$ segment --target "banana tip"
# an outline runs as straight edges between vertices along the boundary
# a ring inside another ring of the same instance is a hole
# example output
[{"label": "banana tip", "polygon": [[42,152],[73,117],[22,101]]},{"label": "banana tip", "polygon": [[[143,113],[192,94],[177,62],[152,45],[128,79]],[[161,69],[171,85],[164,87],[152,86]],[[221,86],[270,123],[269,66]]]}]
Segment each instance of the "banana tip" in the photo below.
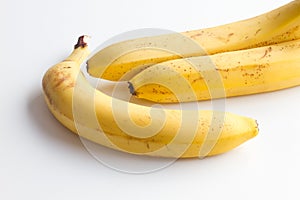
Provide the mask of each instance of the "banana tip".
[{"label": "banana tip", "polygon": [[129,90],[132,95],[136,95],[136,91],[135,91],[134,87],[131,82],[128,82],[128,86]]},{"label": "banana tip", "polygon": [[256,136],[259,132],[259,125],[256,119],[255,121],[256,127],[256,131],[254,136]]}]

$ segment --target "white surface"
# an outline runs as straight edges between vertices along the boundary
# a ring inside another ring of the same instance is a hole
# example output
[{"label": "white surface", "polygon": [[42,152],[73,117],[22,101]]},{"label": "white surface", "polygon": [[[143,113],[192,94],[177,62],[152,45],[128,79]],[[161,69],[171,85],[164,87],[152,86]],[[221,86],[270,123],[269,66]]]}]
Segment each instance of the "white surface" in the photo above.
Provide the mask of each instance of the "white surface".
[{"label": "white surface", "polygon": [[2,72],[0,88],[2,93],[0,106],[1,114],[0,151],[0,199],[118,199],[227,199],[233,200],[244,199],[299,199],[300,159],[300,147],[299,143],[300,91],[299,87],[271,93],[230,99],[226,100],[226,110],[258,119],[260,132],[257,137],[234,150],[223,155],[201,160],[180,160],[166,168],[150,174],[136,175],[120,173],[106,167],[93,158],[82,145],[80,139],[64,128],[50,115],[43,100],[41,90],[41,79],[47,68],[64,58],[71,50],[74,43],[80,34],[92,35],[91,49],[113,36],[126,31],[141,28],[159,28],[180,31],[203,28],[251,17],[275,8],[288,2],[284,0],[271,2],[258,0],[244,1],[229,0],[225,1],[196,1],[186,0],[181,2],[156,0],[148,1],[121,1],[111,0],[106,2],[93,0],[79,1],[56,0],[48,1],[26,0],[28,1],[2,1],[0,14],[1,26],[1,66]]}]

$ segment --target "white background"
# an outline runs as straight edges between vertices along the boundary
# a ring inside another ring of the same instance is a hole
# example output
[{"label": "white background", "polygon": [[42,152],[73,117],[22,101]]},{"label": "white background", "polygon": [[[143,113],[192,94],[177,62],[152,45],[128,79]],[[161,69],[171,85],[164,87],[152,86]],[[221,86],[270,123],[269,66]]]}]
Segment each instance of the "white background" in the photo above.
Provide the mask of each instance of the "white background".
[{"label": "white background", "polygon": [[42,97],[41,82],[43,74],[49,67],[64,58],[71,50],[79,35],[87,34],[92,36],[90,47],[95,48],[103,42],[120,33],[141,28],[161,28],[180,32],[213,26],[251,17],[270,10],[289,2],[288,0],[268,1],[257,0],[245,1],[227,0],[193,1],[189,0],[181,1],[168,0],[134,1],[59,0],[45,1],[28,0],[24,1],[12,0],[1,0],[0,17],[1,22],[0,43],[1,57],[0,61],[2,73],[0,80],[1,95],[0,136],[0,199],[121,199],[228,199],[232,200],[245,199],[299,199],[300,138],[299,134],[300,128],[300,86],[278,92],[227,99],[225,110],[258,119],[260,131],[258,136],[230,152],[219,156],[203,159],[179,160],[167,168],[149,174],[135,175],[117,172],[103,165],[91,156],[81,143],[80,139],[59,124],[48,111]]}]

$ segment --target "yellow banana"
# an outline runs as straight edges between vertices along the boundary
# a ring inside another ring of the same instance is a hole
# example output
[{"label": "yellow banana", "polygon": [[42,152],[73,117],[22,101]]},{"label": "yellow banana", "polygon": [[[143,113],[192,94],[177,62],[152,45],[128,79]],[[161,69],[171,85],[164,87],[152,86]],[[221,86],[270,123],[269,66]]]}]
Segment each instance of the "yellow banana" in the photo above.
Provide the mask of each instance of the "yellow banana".
[{"label": "yellow banana", "polygon": [[52,113],[64,126],[83,137],[99,144],[118,150],[134,154],[167,157],[194,157],[209,156],[223,153],[232,149],[258,134],[258,130],[256,121],[250,118],[245,117],[225,112],[190,110],[175,110],[160,108],[148,107],[127,102],[114,98],[103,93],[91,86],[84,76],[80,69],[81,64],[89,54],[89,50],[85,41],[86,37],[82,36],[79,40],[74,50],[68,58],[50,68],[45,74],[42,82],[45,99],[49,109]]},{"label": "yellow banana", "polygon": [[296,40],[273,45],[230,52],[221,53],[207,56],[194,57],[169,61],[151,66],[133,77],[130,81],[130,87],[131,91],[136,97],[146,99],[151,101],[164,103],[181,101],[182,102],[243,95],[272,91],[295,86],[300,85],[300,40]]},{"label": "yellow banana", "polygon": [[120,80],[128,80],[136,73],[151,65],[165,61],[170,60],[195,56],[207,55],[223,52],[245,49],[269,45],[292,40],[300,39],[300,0],[295,0],[279,8],[249,19],[236,22],[215,27],[179,33],[164,34],[157,36],[140,38],[121,42],[111,45],[101,50],[88,60],[87,65],[88,73],[92,76],[115,81]]}]

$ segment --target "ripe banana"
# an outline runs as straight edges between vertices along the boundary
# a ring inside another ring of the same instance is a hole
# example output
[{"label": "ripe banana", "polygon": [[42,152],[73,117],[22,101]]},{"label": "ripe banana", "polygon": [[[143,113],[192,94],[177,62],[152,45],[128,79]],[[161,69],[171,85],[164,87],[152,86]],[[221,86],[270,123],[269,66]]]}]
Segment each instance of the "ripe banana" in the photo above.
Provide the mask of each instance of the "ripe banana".
[{"label": "ripe banana", "polygon": [[89,140],[114,149],[134,154],[167,157],[201,157],[214,155],[223,153],[232,149],[258,134],[257,124],[255,120],[245,117],[225,112],[215,111],[183,110],[175,110],[143,106],[127,102],[114,98],[103,93],[91,86],[84,76],[80,69],[81,64],[89,54],[89,50],[85,41],[87,37],[83,36],[79,38],[78,42],[70,56],[63,61],[53,66],[45,73],[42,83],[45,100],[49,109],[52,113],[62,124],[75,133]]},{"label": "ripe banana", "polygon": [[111,45],[101,50],[88,60],[87,65],[88,73],[92,76],[115,81],[120,80],[129,80],[135,74],[151,65],[165,61],[170,60],[195,56],[208,55],[224,52],[251,48],[269,45],[292,40],[300,39],[300,0],[295,0],[279,8],[249,19],[236,22],[215,27],[179,33],[162,34],[157,36],[140,38],[121,42]]},{"label": "ripe banana", "polygon": [[136,97],[145,99],[156,102],[161,102],[165,103],[172,102],[183,102],[199,100],[205,100],[215,98],[237,96],[272,91],[300,85],[300,38],[299,40],[291,41],[273,45],[243,50],[222,53],[206,56],[194,57],[169,61],[151,66],[133,77],[130,81],[130,90]]}]

